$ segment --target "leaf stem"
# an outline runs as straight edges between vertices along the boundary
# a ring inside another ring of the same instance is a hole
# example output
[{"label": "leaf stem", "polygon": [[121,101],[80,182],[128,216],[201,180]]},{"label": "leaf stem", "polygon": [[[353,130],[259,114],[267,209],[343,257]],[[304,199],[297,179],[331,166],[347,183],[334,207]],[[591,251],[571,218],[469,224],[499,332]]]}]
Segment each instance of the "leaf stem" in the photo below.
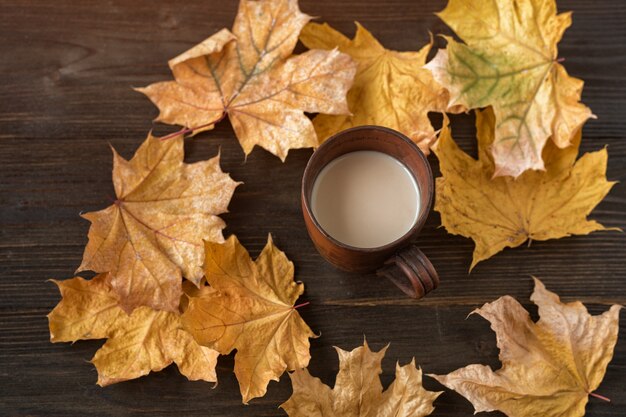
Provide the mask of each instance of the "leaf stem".
[{"label": "leaf stem", "polygon": [[589,395],[607,402],[611,402],[612,401],[608,398],[602,395],[591,392]]},{"label": "leaf stem", "polygon": [[213,125],[223,120],[226,115],[226,112],[222,112],[222,114],[216,119],[208,123],[199,126],[188,128],[184,128],[178,131],[172,133],[160,138],[161,141],[164,141],[180,135],[183,135],[194,131],[200,129]]},{"label": "leaf stem", "polygon": [[310,304],[310,302],[305,302],[294,306],[293,309],[298,309],[298,308],[306,306]]}]

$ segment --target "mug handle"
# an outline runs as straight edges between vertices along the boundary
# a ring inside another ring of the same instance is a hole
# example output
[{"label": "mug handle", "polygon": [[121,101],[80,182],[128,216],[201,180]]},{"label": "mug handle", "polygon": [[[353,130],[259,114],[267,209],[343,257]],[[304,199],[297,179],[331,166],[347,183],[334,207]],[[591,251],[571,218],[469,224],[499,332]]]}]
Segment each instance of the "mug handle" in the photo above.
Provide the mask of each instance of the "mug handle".
[{"label": "mug handle", "polygon": [[423,252],[415,245],[409,245],[399,251],[385,262],[383,266],[377,270],[377,275],[388,279],[393,283],[401,290],[410,297],[417,299],[424,297],[426,294],[438,287],[439,283],[439,277],[433,265]]}]

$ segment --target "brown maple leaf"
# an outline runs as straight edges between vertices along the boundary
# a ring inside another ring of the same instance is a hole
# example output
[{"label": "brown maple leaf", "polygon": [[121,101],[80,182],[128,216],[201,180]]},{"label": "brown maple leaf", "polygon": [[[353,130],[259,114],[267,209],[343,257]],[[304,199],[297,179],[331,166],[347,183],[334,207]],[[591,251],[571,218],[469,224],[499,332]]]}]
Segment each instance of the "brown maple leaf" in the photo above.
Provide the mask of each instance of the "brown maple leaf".
[{"label": "brown maple leaf", "polygon": [[147,374],[151,371],[158,371],[175,362],[181,373],[191,380],[217,381],[215,370],[218,353],[211,349],[198,345],[182,327],[179,313],[154,310],[146,306],[135,309],[129,317],[120,306],[119,295],[109,286],[110,274],[101,274],[89,281],[79,277],[62,281],[53,281],[59,288],[63,298],[48,316],[51,342],[74,342],[79,340],[108,338],[106,342],[96,353],[92,360],[98,371],[98,384],[102,386],[139,377]]},{"label": "brown maple leaf", "polygon": [[291,56],[301,29],[311,18],[299,11],[297,0],[241,0],[232,31],[224,29],[169,62],[175,81],[160,82],[137,90],[147,95],[160,110],[158,121],[187,127],[182,132],[197,132],[210,129],[227,114],[246,156],[256,144],[285,160],[289,149],[318,146],[318,141],[311,122],[303,112],[337,114],[349,114],[346,97],[357,67],[348,56],[337,51],[312,50],[297,56]]},{"label": "brown maple leaf", "polygon": [[505,296],[474,311],[489,321],[496,334],[502,368],[494,372],[489,366],[473,364],[446,375],[430,375],[449,388],[456,390],[473,404],[476,412],[500,410],[510,417],[580,417],[584,415],[588,396],[600,386],[617,341],[619,313],[621,306],[615,305],[600,316],[591,316],[581,302],[561,303],[557,295],[547,290],[539,280],[535,278],[535,289],[530,299],[539,307],[539,321],[534,323],[527,312],[513,297]]},{"label": "brown maple leaf", "polygon": [[285,371],[306,367],[310,359],[309,340],[314,334],[297,312],[294,304],[304,290],[304,284],[293,282],[294,270],[293,263],[288,260],[284,253],[275,247],[270,236],[267,244],[254,263],[245,249],[233,235],[223,244],[206,242],[206,256],[205,265],[206,279],[214,291],[202,291],[195,297],[191,297],[187,309],[183,315],[183,324],[200,344],[216,350],[222,354],[228,354],[236,349],[234,370],[239,384],[244,403],[265,394],[270,380],[277,380]]},{"label": "brown maple leaf", "polygon": [[237,184],[219,168],[219,155],[207,161],[190,164],[183,163],[183,140],[182,135],[164,142],[149,135],[129,162],[114,152],[113,181],[117,198],[112,206],[100,211],[87,213],[83,217],[90,221],[89,239],[79,271],[111,272],[111,286],[118,295],[121,307],[130,312],[133,308],[144,305],[158,310],[177,311],[181,293],[181,275],[197,284],[202,276],[203,240],[223,241],[221,230],[226,226],[218,215],[225,212]]},{"label": "brown maple leaf", "polygon": [[333,390],[316,378],[312,377],[307,369],[297,370],[290,375],[294,392],[289,400],[281,405],[290,417],[423,417],[431,414],[434,409],[432,403],[442,393],[428,391],[423,388],[421,369],[416,368],[414,360],[404,366],[396,365],[396,379],[384,393],[379,376],[382,372],[381,363],[386,351],[387,347],[378,352],[372,352],[365,341],[364,345],[349,352],[336,348],[340,361],[339,370]]}]

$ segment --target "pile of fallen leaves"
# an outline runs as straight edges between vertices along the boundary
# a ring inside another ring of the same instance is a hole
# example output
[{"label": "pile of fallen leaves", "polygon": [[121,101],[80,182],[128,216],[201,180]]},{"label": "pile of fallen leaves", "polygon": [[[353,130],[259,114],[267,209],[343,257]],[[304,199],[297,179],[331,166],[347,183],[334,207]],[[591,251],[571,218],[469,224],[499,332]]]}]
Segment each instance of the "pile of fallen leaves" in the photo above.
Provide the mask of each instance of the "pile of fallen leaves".
[{"label": "pile of fallen leaves", "polygon": [[199,284],[202,278],[203,240],[223,241],[222,230],[226,224],[217,216],[225,212],[237,183],[220,170],[219,157],[189,165],[183,162],[183,138],[179,136],[164,142],[150,135],[128,162],[114,152],[113,177],[116,199],[113,204],[105,209],[83,215],[91,222],[89,238],[79,270],[91,270],[99,274],[89,281],[80,277],[56,282],[64,298],[49,315],[51,340],[69,342],[84,339],[108,339],[92,360],[98,371],[98,384],[103,385],[135,378],[164,368],[174,361],[188,378],[216,381],[215,365],[218,352],[199,345],[181,326],[180,301],[183,296],[183,276],[190,282]]},{"label": "pile of fallen leaves", "polygon": [[116,199],[108,208],[82,216],[91,222],[89,238],[79,270],[98,273],[93,279],[76,278],[56,282],[63,298],[49,315],[50,333],[52,342],[72,342],[84,339],[108,339],[92,360],[98,371],[98,383],[102,386],[146,375],[174,363],[188,379],[216,382],[216,357],[236,349],[235,370],[244,402],[265,394],[268,383],[287,371],[307,367],[309,360],[309,338],[315,336],[296,311],[295,302],[304,290],[304,284],[294,282],[294,266],[271,240],[254,263],[234,235],[224,242],[222,231],[226,224],[217,216],[225,212],[238,183],[220,170],[219,157],[192,164],[183,163],[183,135],[210,129],[227,114],[247,155],[256,143],[284,159],[291,148],[317,146],[317,138],[311,122],[304,112],[348,114],[346,95],[357,67],[349,56],[338,51],[312,50],[300,55],[291,55],[301,29],[311,18],[298,10],[297,0],[263,1],[242,0],[232,31],[224,29],[169,62],[176,81],[158,83],[141,90],[162,108],[159,120],[186,126],[182,131],[160,138],[149,136],[128,162],[114,151],[113,177]]},{"label": "pile of fallen leaves", "polygon": [[487,107],[484,113],[476,113],[479,156],[478,162],[457,148],[451,137],[445,120],[440,142],[434,147],[440,162],[442,177],[436,179],[436,210],[441,213],[442,223],[448,232],[472,238],[476,244],[472,266],[507,247],[516,247],[526,241],[552,239],[606,229],[596,221],[587,221],[586,217],[610,190],[614,183],[606,180],[607,149],[584,155],[576,162],[583,123],[593,116],[588,108],[580,102],[583,82],[568,75],[558,56],[557,44],[571,21],[571,13],[557,14],[555,0],[474,2],[467,0],[450,0],[446,8],[438,14],[465,43],[460,43],[447,36],[447,49],[439,50],[433,60],[426,65],[435,79],[450,92],[450,104],[470,109]]},{"label": "pile of fallen leaves", "polygon": [[[92,271],[96,277],[56,281],[63,298],[48,316],[52,342],[107,339],[92,359],[101,386],[140,377],[174,363],[189,380],[218,381],[215,369],[218,357],[236,350],[234,370],[244,403],[266,394],[268,383],[290,370],[294,393],[281,407],[292,416],[426,416],[433,411],[433,402],[440,394],[422,388],[422,373],[413,362],[396,368],[396,381],[384,392],[379,377],[386,348],[374,354],[366,344],[350,352],[339,349],[340,369],[333,390],[308,373],[310,339],[315,336],[296,310],[305,285],[294,281],[294,266],[269,238],[263,251],[254,262],[234,235],[224,241],[222,219],[238,183],[221,170],[219,157],[192,164],[184,163],[183,138],[207,130],[227,116],[246,155],[258,144],[284,161],[290,149],[316,146],[334,134],[349,127],[375,123],[403,132],[427,154],[431,148],[439,159],[442,176],[436,180],[436,208],[448,232],[472,238],[476,244],[472,267],[507,247],[515,247],[528,240],[545,240],[606,229],[586,217],[614,185],[606,179],[607,149],[577,157],[583,123],[593,115],[580,101],[583,82],[567,75],[555,47],[571,21],[570,14],[557,14],[555,0],[477,2],[469,0],[452,0],[439,15],[464,42],[446,36],[447,47],[426,64],[433,40],[415,53],[388,50],[359,23],[353,40],[325,24],[309,23],[310,17],[299,10],[297,0],[241,0],[232,30],[224,29],[168,62],[175,79],[139,88],[161,110],[157,120],[183,128],[160,139],[149,135],[129,161],[114,152],[113,177],[116,199],[108,208],[83,215],[91,224],[80,271]],[[477,411],[500,410],[510,416],[582,416],[588,398],[601,382],[617,339],[618,305],[599,316],[590,316],[581,303],[564,304],[537,280],[532,299],[539,307],[540,320],[534,323],[520,304],[507,295],[475,311],[490,321],[497,336],[503,367],[494,373],[488,366],[472,365],[435,379],[470,399]],[[466,112],[475,109],[479,159],[475,160],[459,149],[451,135],[446,113]],[[444,124],[438,136],[428,117],[429,112],[444,113]],[[311,50],[299,55],[291,55],[299,38]],[[320,113],[312,121],[305,113]]]},{"label": "pile of fallen leaves", "polygon": [[219,156],[208,161],[191,164],[183,164],[183,140],[181,136],[165,141],[149,136],[129,162],[114,153],[113,180],[117,198],[109,208],[83,216],[92,222],[80,270],[89,269],[99,274],[89,281],[80,277],[56,282],[63,298],[49,315],[50,333],[52,342],[72,342],[85,339],[108,339],[92,360],[98,371],[98,384],[105,385],[139,377],[164,368],[174,361],[183,375],[192,380],[216,381],[215,365],[219,354],[227,354],[236,347],[235,369],[244,401],[264,394],[269,380],[278,378],[286,369],[293,370],[306,366],[309,360],[308,339],[314,335],[294,308],[295,301],[303,293],[303,285],[293,282],[294,265],[270,241],[255,263],[233,235],[224,242],[221,231],[225,225],[218,215],[225,212],[237,183],[219,169]]}]

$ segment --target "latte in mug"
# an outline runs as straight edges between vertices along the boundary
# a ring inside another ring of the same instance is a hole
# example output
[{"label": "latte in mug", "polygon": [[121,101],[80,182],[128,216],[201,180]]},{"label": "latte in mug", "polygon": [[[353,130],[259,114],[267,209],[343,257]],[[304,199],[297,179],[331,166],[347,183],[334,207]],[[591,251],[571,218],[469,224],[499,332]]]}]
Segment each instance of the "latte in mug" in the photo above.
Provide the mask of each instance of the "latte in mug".
[{"label": "latte in mug", "polygon": [[420,195],[418,186],[414,177],[404,164],[388,154],[376,151],[365,150],[347,153],[333,160],[320,171],[315,180],[311,195],[311,207],[313,215],[323,230],[336,240],[347,245],[360,248],[374,248],[383,246],[393,242],[405,235],[415,225],[420,209]]}]

